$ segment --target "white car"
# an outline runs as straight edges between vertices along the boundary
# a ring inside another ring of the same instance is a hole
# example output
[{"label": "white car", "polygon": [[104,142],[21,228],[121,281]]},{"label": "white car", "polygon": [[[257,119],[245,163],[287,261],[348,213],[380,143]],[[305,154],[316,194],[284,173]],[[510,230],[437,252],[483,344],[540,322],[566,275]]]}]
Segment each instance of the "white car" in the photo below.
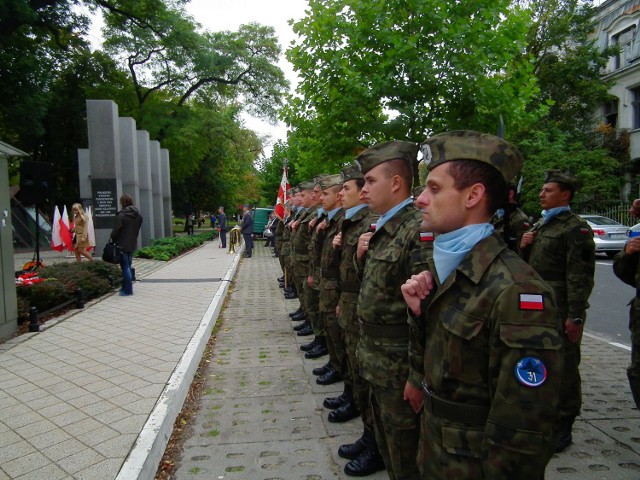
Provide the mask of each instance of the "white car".
[{"label": "white car", "polygon": [[596,253],[605,253],[610,259],[623,249],[628,237],[629,227],[626,226],[610,218],[598,215],[580,215],[581,218],[585,219],[592,229],[594,234]]}]

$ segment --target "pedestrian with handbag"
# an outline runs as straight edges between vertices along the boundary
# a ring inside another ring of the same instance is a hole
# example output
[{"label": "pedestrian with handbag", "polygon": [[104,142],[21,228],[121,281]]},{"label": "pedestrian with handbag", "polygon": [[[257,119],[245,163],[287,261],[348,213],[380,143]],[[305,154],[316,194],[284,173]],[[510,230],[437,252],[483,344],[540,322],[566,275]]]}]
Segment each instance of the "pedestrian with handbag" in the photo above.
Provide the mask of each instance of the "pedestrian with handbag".
[{"label": "pedestrian with handbag", "polygon": [[133,206],[133,200],[131,196],[127,194],[123,194],[120,198],[121,209],[117,214],[115,218],[115,224],[110,236],[113,241],[122,248],[122,254],[120,264],[123,276],[123,283],[120,292],[120,296],[128,296],[133,295],[132,284],[133,278],[131,270],[133,254],[137,245],[137,240],[143,219],[137,207]]}]

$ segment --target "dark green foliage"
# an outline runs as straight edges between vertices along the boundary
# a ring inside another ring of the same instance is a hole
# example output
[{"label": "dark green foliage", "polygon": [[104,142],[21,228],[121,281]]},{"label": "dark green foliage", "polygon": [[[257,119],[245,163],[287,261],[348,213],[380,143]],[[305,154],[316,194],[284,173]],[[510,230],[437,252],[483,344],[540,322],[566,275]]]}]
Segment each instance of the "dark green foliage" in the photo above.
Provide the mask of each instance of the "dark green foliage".
[{"label": "dark green foliage", "polygon": [[72,298],[74,290],[70,290],[65,283],[57,279],[49,279],[46,281],[27,286],[18,286],[16,289],[18,298],[19,314],[21,318],[28,318],[30,307],[36,307],[39,312],[48,310]]},{"label": "dark green foliage", "polygon": [[90,300],[103,295],[111,291],[112,287],[109,277],[116,283],[121,282],[121,272],[119,267],[99,261],[92,262],[70,263],[60,263],[45,267],[40,273],[42,277],[50,279],[55,279],[63,283],[71,293],[78,288],[82,289],[85,300]]},{"label": "dark green foliage", "polygon": [[211,239],[211,232],[205,232],[196,235],[188,236],[166,237],[154,240],[151,245],[136,251],[135,256],[141,258],[145,258],[164,261],[167,261],[180,254],[203,244],[205,240]]}]

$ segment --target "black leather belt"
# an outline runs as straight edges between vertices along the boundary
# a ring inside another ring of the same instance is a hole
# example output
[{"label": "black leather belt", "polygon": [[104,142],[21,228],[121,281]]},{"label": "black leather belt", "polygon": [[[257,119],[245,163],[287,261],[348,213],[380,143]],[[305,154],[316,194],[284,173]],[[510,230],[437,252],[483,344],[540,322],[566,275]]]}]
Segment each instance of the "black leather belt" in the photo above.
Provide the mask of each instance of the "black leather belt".
[{"label": "black leather belt", "polygon": [[459,423],[478,425],[485,425],[489,414],[489,407],[450,401],[437,396],[423,381],[422,388],[424,395],[423,406],[425,410],[440,418]]},{"label": "black leather belt", "polygon": [[389,325],[371,324],[366,323],[359,319],[360,331],[368,336],[373,337],[396,338],[409,338],[409,324],[393,324]]}]

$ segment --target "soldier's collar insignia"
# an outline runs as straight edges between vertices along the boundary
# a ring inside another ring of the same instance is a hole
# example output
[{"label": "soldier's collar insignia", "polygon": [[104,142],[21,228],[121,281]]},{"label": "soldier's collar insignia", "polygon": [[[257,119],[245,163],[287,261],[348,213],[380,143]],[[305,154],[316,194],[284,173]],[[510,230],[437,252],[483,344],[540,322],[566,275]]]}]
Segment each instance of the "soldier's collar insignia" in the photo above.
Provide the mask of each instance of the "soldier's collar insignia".
[{"label": "soldier's collar insignia", "polygon": [[420,232],[419,234],[419,238],[420,242],[433,242],[435,237],[433,232]]},{"label": "soldier's collar insignia", "polygon": [[520,360],[517,363],[514,370],[516,379],[522,385],[533,388],[541,386],[547,380],[547,371],[546,367],[542,361],[535,357],[525,357]]}]

